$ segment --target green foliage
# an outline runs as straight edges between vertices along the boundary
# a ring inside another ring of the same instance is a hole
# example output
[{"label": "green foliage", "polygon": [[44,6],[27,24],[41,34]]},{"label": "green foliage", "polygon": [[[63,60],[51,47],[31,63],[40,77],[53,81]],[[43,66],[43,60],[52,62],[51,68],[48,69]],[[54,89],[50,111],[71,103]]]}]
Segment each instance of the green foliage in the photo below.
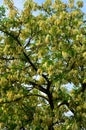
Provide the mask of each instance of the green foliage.
[{"label": "green foliage", "polygon": [[[43,130],[41,129],[50,130],[82,130],[86,129],[86,123],[85,125],[86,117],[86,94],[85,96],[86,88],[86,29],[85,14],[80,10],[83,6],[83,1],[77,1],[75,5],[75,0],[71,0],[66,4],[60,0],[52,2],[51,0],[46,0],[42,5],[38,5],[38,4],[31,0],[30,1],[26,0],[23,8],[20,12],[14,5],[13,1],[4,0],[4,6],[0,6],[0,114],[0,130],[6,127],[10,130],[18,130],[24,128],[34,130]],[[71,90],[66,86],[71,85]],[[38,13],[35,16],[34,12]],[[70,112],[70,115],[66,114]]]}]

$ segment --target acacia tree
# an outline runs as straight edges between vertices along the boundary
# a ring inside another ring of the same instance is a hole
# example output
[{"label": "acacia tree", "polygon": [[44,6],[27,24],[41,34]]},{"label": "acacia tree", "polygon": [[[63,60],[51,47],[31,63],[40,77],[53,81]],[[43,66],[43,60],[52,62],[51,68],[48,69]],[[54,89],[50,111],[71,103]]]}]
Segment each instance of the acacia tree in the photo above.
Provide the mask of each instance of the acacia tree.
[{"label": "acacia tree", "polygon": [[[60,0],[55,0],[53,3],[52,0],[46,0],[43,4],[39,5],[32,0],[26,0],[23,7],[23,10],[21,11],[16,8],[12,0],[4,0],[4,6],[0,6],[0,129],[3,129],[5,127],[9,130],[25,130],[23,129],[32,130],[80,130],[86,130],[86,110],[86,94],[85,96],[86,88],[86,29],[85,14],[81,11],[81,7],[83,7],[83,2],[79,1],[75,4],[75,0],[69,0],[69,2],[65,3]],[[67,86],[73,86],[69,90]]]}]

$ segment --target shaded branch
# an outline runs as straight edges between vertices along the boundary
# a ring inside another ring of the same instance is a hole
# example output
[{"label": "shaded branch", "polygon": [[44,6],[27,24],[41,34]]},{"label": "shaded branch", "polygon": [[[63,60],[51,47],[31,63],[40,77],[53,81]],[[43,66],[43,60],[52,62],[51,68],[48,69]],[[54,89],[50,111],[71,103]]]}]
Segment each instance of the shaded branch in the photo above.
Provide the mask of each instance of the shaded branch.
[{"label": "shaded branch", "polygon": [[4,57],[0,57],[0,60],[9,60],[7,61],[12,60],[18,59],[19,58],[9,57],[11,58]]},{"label": "shaded branch", "polygon": [[21,127],[20,130],[25,130],[25,128],[23,127]]},{"label": "shaded branch", "polygon": [[39,85],[36,83],[31,81],[29,82],[32,86],[33,84],[33,87],[37,89],[46,94],[47,94],[47,90],[40,85]]},{"label": "shaded branch", "polygon": [[66,101],[64,101],[58,105],[58,108],[62,106],[62,105],[66,105],[70,111],[71,111],[74,115],[75,111],[72,107],[71,109],[70,106],[68,102]]},{"label": "shaded branch", "polygon": [[85,92],[86,88],[86,83],[83,83],[82,86],[82,90],[80,91]]},{"label": "shaded branch", "polygon": [[48,101],[48,97],[47,99],[45,96],[38,94],[28,94],[30,95],[25,95],[21,97],[17,98],[13,100],[7,101],[1,101],[0,104],[3,104],[16,102],[22,100],[22,99],[27,97],[34,96],[43,98]]},{"label": "shaded branch", "polygon": [[20,41],[17,36],[16,36],[10,32],[9,32],[6,30],[4,30],[0,28],[0,32],[1,31],[6,34],[10,36],[17,42],[20,47],[22,47],[23,51],[23,53],[25,57],[28,61],[35,71],[37,71],[37,69],[28,56],[25,52],[23,47],[22,46]]},{"label": "shaded branch", "polygon": [[[26,53],[22,45],[21,44],[20,39],[19,41],[18,36],[15,36],[12,32],[8,32],[8,31],[1,28],[0,27],[0,31],[1,31],[7,35],[11,36],[18,44],[21,48],[22,46],[23,53],[25,57],[34,70],[37,71],[37,69],[33,62],[31,61],[29,57]],[[48,85],[48,90],[50,87],[50,82],[47,76],[43,74],[42,73],[42,77],[47,81]],[[31,36],[31,38],[28,42],[28,45],[29,43],[32,38]],[[5,28],[5,27],[4,26],[4,28]]]},{"label": "shaded branch", "polygon": [[47,91],[48,99],[49,97],[49,102],[51,110],[55,109],[54,108],[53,97],[51,92],[49,91]]}]

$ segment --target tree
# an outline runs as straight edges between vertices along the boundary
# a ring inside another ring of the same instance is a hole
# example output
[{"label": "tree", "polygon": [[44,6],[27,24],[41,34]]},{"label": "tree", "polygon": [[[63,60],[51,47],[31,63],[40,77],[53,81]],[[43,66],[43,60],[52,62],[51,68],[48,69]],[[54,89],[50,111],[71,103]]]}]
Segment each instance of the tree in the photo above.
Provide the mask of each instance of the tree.
[{"label": "tree", "polygon": [[[4,0],[4,6],[0,6],[0,114],[0,129],[6,128],[9,130],[22,130],[26,129],[37,130],[74,130],[86,130],[86,95],[85,96],[86,88],[86,29],[85,14],[80,10],[83,6],[83,2],[79,1],[75,4],[75,0],[69,0],[69,2],[65,3],[60,0],[55,0],[53,3],[52,0],[46,0],[43,4],[39,5],[32,0],[26,0],[23,7],[23,10],[21,11],[16,8],[12,0]],[[67,88],[71,86],[71,89]]]}]

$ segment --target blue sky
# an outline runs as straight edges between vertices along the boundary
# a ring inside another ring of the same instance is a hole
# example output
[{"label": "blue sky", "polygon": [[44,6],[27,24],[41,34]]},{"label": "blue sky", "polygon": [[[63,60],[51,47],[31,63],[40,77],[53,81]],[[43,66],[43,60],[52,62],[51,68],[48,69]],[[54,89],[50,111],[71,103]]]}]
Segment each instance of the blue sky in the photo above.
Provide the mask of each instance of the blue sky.
[{"label": "blue sky", "polygon": [[[16,6],[20,9],[22,9],[23,3],[25,0],[13,0]],[[86,13],[86,0],[83,0],[84,4],[84,6],[82,10]],[[46,0],[34,0],[34,1],[39,3],[39,4],[45,1]],[[3,0],[0,0],[0,5],[4,4],[3,3]],[[66,2],[69,0],[62,0]],[[76,1],[77,1],[78,0],[76,0]]]}]

